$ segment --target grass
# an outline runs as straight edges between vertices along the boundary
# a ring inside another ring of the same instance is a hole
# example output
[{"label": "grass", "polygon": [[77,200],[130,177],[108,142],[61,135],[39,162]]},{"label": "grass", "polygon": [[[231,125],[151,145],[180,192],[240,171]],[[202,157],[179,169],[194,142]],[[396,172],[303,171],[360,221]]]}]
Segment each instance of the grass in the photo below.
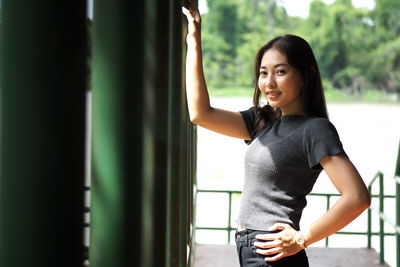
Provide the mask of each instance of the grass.
[{"label": "grass", "polygon": [[[372,103],[388,103],[399,104],[399,98],[396,94],[392,94],[372,89],[363,91],[361,95],[356,95],[344,90],[330,89],[325,91],[325,95],[327,102],[349,102]],[[253,97],[253,87],[247,87],[233,86],[231,87],[211,87],[208,89],[211,97]]]},{"label": "grass", "polygon": [[214,87],[209,87],[208,89],[210,96],[215,97],[252,97],[253,93],[253,88],[249,87],[245,87],[233,86],[231,87],[222,87],[218,88]]},{"label": "grass", "polygon": [[372,89],[366,90],[359,94],[353,94],[347,91],[341,90],[336,90],[332,89],[327,91],[326,89],[325,94],[327,102],[349,102],[372,103],[388,103],[399,104],[398,98],[399,99],[397,95],[393,93],[389,93],[378,90]]}]

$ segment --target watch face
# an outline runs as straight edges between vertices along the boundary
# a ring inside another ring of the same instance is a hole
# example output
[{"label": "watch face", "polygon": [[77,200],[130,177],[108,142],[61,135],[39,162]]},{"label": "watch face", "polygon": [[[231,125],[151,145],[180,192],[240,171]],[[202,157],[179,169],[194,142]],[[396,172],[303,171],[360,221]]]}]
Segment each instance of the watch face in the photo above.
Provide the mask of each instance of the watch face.
[{"label": "watch face", "polygon": [[305,241],[305,240],[302,234],[300,232],[297,234],[296,243],[300,245],[304,245]]}]

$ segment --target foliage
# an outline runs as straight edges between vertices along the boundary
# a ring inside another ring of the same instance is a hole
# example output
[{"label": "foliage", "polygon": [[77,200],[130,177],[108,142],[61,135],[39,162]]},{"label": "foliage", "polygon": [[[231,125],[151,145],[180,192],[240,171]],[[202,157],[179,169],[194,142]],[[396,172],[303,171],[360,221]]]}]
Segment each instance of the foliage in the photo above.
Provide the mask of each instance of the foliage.
[{"label": "foliage", "polygon": [[316,56],[324,80],[325,87],[342,90],[346,94],[351,94],[358,97],[369,92],[373,89],[400,94],[400,19],[400,0],[376,0],[376,5],[374,9],[355,8],[350,0],[337,0],[330,4],[326,4],[320,0],[313,0],[310,6],[310,15],[305,19],[289,16],[286,11],[277,0],[208,0],[209,13],[203,15],[203,44],[205,73],[209,87],[241,87],[252,88],[254,83],[254,57],[259,47],[275,36],[288,33],[300,35],[310,43]]},{"label": "foliage", "polygon": [[[339,103],[348,102],[364,102],[362,103],[369,102],[374,103],[378,102],[383,103],[388,103],[388,104],[396,102],[397,98],[395,94],[385,92],[380,90],[372,89],[364,90],[363,94],[361,95],[350,94],[347,90],[337,90],[332,87],[325,84],[325,95],[327,102],[331,103],[334,102],[341,102]],[[218,97],[244,97],[248,99],[248,100],[252,98],[254,89],[249,87],[233,86],[229,86],[227,87],[209,87],[208,90],[210,94],[213,98]],[[326,80],[325,82],[329,84]]]}]

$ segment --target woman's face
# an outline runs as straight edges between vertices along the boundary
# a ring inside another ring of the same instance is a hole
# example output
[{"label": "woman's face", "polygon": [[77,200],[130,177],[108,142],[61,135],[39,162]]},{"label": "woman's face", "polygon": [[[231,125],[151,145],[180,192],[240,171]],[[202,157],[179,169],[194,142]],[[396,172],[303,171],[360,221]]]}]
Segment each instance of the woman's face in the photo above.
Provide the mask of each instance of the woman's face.
[{"label": "woman's face", "polygon": [[269,105],[275,108],[280,108],[282,115],[299,114],[304,114],[302,102],[300,94],[303,83],[301,75],[295,68],[289,65],[286,56],[273,48],[265,52],[262,58],[260,68],[260,74],[258,78],[258,85],[259,89],[269,102]]}]

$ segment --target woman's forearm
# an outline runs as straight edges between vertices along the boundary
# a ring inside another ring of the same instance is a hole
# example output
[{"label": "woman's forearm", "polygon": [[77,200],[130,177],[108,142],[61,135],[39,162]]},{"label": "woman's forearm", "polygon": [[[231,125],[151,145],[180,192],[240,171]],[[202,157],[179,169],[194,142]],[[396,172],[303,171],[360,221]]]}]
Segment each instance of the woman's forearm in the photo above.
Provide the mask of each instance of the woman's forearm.
[{"label": "woman's forearm", "polygon": [[201,117],[211,110],[209,96],[204,76],[202,61],[201,37],[199,32],[194,34],[187,37],[187,45],[186,68],[186,88],[188,107],[191,120],[194,122],[201,120]]},{"label": "woman's forearm", "polygon": [[334,185],[341,194],[340,198],[335,205],[330,208],[326,214],[310,226],[308,230],[304,231],[304,236],[308,245],[318,241],[338,231],[348,224],[363,212],[367,208],[369,207],[371,199],[368,191],[362,179],[357,170],[348,157],[343,155],[337,155],[335,156],[325,156],[320,162],[322,166]]},{"label": "woman's forearm", "polygon": [[360,195],[360,197],[352,196],[343,196],[329,209],[327,213],[318,220],[312,224],[303,232],[306,242],[307,246],[329,236],[330,235],[335,233],[347,225],[362,213],[366,209],[370,206],[370,200],[369,196]]}]

